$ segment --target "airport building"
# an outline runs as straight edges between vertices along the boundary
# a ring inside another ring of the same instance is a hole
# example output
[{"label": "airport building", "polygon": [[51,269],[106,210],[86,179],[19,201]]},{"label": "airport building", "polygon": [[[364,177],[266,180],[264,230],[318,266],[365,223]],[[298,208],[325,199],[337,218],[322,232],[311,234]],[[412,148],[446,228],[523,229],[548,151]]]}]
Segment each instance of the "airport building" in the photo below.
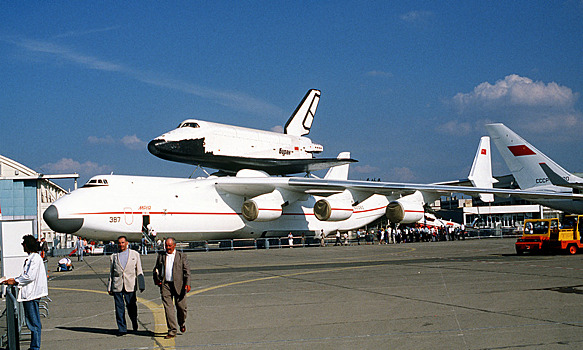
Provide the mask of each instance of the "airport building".
[{"label": "airport building", "polygon": [[451,197],[433,203],[432,209],[437,211],[439,215],[447,219],[462,223],[467,227],[477,227],[489,229],[499,229],[504,233],[515,233],[521,230],[526,219],[534,219],[556,217],[560,217],[564,212],[518,198],[503,198],[495,197],[495,201],[491,203],[485,203],[476,198],[463,198]]},{"label": "airport building", "polygon": [[79,176],[78,174],[46,175],[37,172],[9,158],[0,155],[0,221],[27,220],[33,220],[35,231],[39,238],[44,236],[49,243],[49,247],[52,247],[54,243],[72,241],[72,237],[52,231],[46,224],[42,218],[43,212],[56,200],[67,193],[63,188],[51,181],[51,179],[75,179],[75,188],[77,184],[76,181]]}]

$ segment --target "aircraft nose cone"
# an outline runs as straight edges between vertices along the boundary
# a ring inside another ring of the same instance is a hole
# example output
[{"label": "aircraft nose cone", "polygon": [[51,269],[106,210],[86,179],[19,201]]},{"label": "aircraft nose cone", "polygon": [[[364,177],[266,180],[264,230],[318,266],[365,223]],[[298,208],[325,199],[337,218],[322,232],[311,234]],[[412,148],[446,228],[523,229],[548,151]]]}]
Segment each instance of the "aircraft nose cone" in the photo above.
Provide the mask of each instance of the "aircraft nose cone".
[{"label": "aircraft nose cone", "polygon": [[58,210],[56,206],[51,205],[44,211],[43,218],[49,227],[53,230],[57,232],[62,233],[71,234],[76,232],[82,227],[84,220],[83,218],[68,219],[63,219],[59,218]]},{"label": "aircraft nose cone", "polygon": [[168,141],[164,139],[154,139],[148,143],[148,149],[151,154],[158,156],[168,154],[181,153],[181,142],[183,141],[178,142],[174,141]]},{"label": "aircraft nose cone", "polygon": [[149,152],[154,155],[156,155],[160,154],[160,145],[164,142],[163,140],[155,139],[149,142],[147,147]]}]

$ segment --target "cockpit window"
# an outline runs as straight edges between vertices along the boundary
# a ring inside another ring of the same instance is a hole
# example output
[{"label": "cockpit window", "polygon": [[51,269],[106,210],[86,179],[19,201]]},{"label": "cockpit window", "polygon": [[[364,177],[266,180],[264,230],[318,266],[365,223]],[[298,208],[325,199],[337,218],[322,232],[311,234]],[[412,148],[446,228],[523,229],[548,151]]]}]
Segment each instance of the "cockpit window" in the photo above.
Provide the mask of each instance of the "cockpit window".
[{"label": "cockpit window", "polygon": [[91,179],[82,187],[87,187],[104,186],[108,186],[108,182],[107,179]]},{"label": "cockpit window", "polygon": [[179,128],[187,127],[198,128],[200,127],[197,123],[193,122],[184,122],[179,125]]}]

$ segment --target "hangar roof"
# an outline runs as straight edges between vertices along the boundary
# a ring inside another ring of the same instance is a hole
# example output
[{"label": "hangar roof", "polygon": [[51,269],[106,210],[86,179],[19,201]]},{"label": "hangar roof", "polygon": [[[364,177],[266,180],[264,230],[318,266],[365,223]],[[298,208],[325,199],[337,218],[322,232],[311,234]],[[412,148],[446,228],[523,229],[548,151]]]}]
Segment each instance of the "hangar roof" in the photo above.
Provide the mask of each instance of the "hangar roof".
[{"label": "hangar roof", "polygon": [[61,191],[66,192],[62,187],[50,181],[50,179],[65,178],[78,178],[79,174],[67,174],[47,175],[37,172],[30,168],[7,157],[0,155],[0,180],[8,179],[25,180],[29,179],[33,180],[34,179],[45,180],[49,185],[54,187]]}]

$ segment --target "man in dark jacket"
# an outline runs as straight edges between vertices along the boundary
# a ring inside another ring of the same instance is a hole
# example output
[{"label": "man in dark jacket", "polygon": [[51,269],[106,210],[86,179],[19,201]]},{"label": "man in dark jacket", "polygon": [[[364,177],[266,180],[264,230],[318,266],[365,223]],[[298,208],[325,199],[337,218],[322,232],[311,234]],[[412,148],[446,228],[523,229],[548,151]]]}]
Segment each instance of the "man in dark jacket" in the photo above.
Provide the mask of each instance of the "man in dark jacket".
[{"label": "man in dark jacket", "polygon": [[[185,322],[187,314],[186,293],[190,292],[190,270],[188,260],[186,254],[176,250],[176,243],[174,238],[170,237],[165,240],[165,252],[159,254],[153,272],[154,283],[160,287],[161,296],[165,311],[168,333],[165,337],[167,339],[175,337],[179,326],[182,333],[186,332],[186,327]],[[172,298],[176,307],[175,311]]]}]

